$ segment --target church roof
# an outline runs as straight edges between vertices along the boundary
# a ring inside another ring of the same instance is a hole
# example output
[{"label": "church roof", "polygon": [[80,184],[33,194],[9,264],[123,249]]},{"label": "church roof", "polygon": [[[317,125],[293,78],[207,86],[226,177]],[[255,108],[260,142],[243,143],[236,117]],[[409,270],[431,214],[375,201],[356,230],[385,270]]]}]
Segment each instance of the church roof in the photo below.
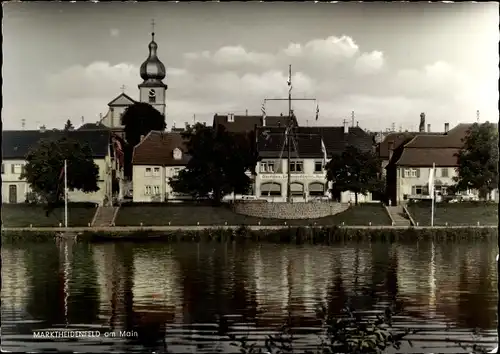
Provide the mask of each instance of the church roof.
[{"label": "church roof", "polygon": [[137,102],[125,93],[122,93],[119,95],[109,103],[108,102],[108,106],[129,106]]},{"label": "church roof", "polygon": [[26,131],[25,130],[2,131],[2,159],[19,159],[24,160],[29,151],[36,146],[41,139],[46,138],[58,138],[62,137],[66,134],[70,137],[82,143],[87,143],[90,147],[93,153],[93,158],[102,158],[108,155],[108,146],[110,138],[110,132],[106,130],[75,130],[71,131],[53,130],[48,130],[43,132],[39,130],[32,130]]}]

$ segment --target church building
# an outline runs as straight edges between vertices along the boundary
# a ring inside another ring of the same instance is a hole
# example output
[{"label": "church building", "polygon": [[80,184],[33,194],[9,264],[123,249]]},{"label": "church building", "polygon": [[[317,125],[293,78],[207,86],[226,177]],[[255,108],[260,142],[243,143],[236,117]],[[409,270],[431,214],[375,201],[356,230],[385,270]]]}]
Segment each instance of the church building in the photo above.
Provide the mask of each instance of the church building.
[{"label": "church building", "polygon": [[166,91],[168,87],[163,81],[166,76],[166,70],[164,65],[158,57],[157,53],[158,45],[155,41],[155,34],[153,30],[151,35],[152,39],[148,46],[149,50],[148,58],[143,62],[140,68],[140,75],[143,81],[138,85],[139,91],[139,101],[137,101],[123,92],[109,103],[108,102],[109,109],[106,115],[101,119],[100,123],[109,128],[114,132],[120,134],[124,127],[121,120],[123,114],[128,107],[137,102],[148,103],[165,116],[166,116]]}]

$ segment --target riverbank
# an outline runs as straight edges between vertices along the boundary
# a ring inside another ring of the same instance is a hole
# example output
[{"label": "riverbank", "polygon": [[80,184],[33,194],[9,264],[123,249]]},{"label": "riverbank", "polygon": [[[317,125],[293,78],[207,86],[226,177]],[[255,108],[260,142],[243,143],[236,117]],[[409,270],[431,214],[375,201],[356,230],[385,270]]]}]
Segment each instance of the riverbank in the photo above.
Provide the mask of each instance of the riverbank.
[{"label": "riverbank", "polygon": [[2,228],[2,242],[23,241],[45,241],[53,239],[57,235],[65,232],[72,237],[76,236],[78,240],[90,242],[123,241],[156,241],[179,242],[221,241],[225,242],[245,240],[259,242],[291,242],[326,243],[342,241],[411,241],[428,239],[443,240],[479,240],[493,238],[498,238],[498,227],[484,226],[469,227],[465,226],[433,227],[364,226],[296,227],[281,225],[255,225],[251,226],[174,226],[126,227],[122,226],[112,227],[74,227],[66,229],[57,227],[31,228]]}]

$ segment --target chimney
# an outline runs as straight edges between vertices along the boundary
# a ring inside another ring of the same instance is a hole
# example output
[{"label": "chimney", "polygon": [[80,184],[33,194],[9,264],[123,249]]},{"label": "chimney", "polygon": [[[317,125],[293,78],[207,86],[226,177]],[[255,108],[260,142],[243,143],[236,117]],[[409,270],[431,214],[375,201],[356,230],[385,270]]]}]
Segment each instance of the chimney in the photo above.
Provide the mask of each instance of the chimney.
[{"label": "chimney", "polygon": [[41,133],[44,133],[46,130],[46,126],[45,125],[41,125],[43,126],[39,126],[41,127],[39,128]]},{"label": "chimney", "polygon": [[425,132],[425,114],[423,111],[420,115],[420,119],[419,132]]},{"label": "chimney", "polygon": [[448,133],[449,129],[449,123],[445,123],[444,126],[444,132],[447,133]]},{"label": "chimney", "polygon": [[346,135],[349,131],[348,122],[347,120],[344,120],[344,132]]},{"label": "chimney", "polygon": [[429,132],[430,134],[431,130],[431,124],[427,124],[427,132]]},{"label": "chimney", "polygon": [[203,126],[206,126],[206,122],[203,122]]},{"label": "chimney", "polygon": [[394,141],[389,141],[388,143],[389,157],[389,161],[391,160],[394,150]]},{"label": "chimney", "polygon": [[247,108],[245,112],[246,116],[248,116],[248,110]]}]

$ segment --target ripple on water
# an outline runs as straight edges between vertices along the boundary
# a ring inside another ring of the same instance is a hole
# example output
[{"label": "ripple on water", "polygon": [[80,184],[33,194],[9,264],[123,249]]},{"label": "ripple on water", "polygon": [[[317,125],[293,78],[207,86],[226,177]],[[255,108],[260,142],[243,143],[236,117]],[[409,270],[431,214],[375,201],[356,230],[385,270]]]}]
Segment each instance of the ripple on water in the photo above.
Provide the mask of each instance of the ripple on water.
[{"label": "ripple on water", "polygon": [[[107,244],[88,246],[75,244],[70,254],[65,254],[53,244],[39,244],[24,248],[2,247],[2,349],[17,351],[120,352],[137,353],[164,349],[164,343],[171,352],[190,353],[234,352],[231,342],[220,330],[261,343],[288,320],[294,330],[296,350],[302,351],[314,345],[319,330],[315,310],[321,304],[332,313],[340,313],[347,299],[368,318],[380,314],[393,298],[402,313],[393,317],[395,329],[413,328],[418,331],[407,338],[413,341],[413,348],[405,344],[399,352],[413,353],[424,352],[464,353],[455,342],[470,344],[478,342],[492,348],[496,345],[496,246],[485,242],[436,244],[421,242],[415,244],[349,243],[329,246],[185,244]],[[33,338],[33,331],[51,330],[112,331],[117,333],[126,328],[139,331],[139,338],[80,338],[76,340],[57,340]],[[475,327],[479,328],[477,335],[472,335]]]}]

